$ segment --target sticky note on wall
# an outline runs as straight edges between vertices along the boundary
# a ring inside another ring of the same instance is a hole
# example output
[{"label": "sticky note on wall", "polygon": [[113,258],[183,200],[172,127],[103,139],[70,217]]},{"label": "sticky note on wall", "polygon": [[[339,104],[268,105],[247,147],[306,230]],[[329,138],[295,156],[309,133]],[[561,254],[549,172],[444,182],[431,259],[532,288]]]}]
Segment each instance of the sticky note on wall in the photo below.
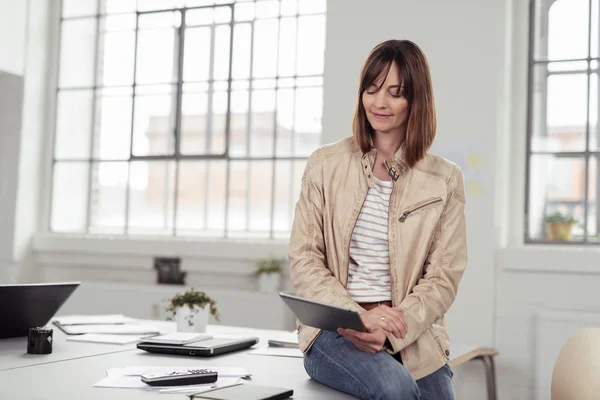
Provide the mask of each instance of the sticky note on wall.
[{"label": "sticky note on wall", "polygon": [[475,167],[479,167],[481,166],[482,158],[481,153],[476,152],[478,153],[469,153],[467,157],[467,166],[472,168]]},{"label": "sticky note on wall", "polygon": [[466,184],[466,192],[467,196],[472,197],[480,197],[482,193],[482,182],[478,181],[467,181]]}]

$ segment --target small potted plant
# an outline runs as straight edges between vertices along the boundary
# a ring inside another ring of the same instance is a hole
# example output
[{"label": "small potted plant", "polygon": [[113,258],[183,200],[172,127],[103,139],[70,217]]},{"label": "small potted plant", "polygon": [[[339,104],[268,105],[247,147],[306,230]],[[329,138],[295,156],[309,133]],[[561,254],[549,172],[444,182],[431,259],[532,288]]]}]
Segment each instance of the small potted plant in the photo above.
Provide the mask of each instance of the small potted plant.
[{"label": "small potted plant", "polygon": [[279,290],[283,260],[270,257],[269,258],[256,261],[256,269],[254,274],[258,279],[260,291],[266,293],[275,292]]},{"label": "small potted plant", "polygon": [[546,216],[545,220],[546,226],[546,231],[547,235],[550,240],[571,240],[572,236],[572,229],[574,225],[579,222],[573,217],[559,212],[557,212],[550,215]]},{"label": "small potted plant", "polygon": [[184,332],[197,332],[202,333],[206,332],[209,318],[209,312],[218,322],[219,318],[216,306],[216,302],[203,291],[198,291],[193,288],[183,293],[179,293],[169,300],[165,309],[169,315],[167,319],[171,320],[175,319],[177,326],[177,331]]}]

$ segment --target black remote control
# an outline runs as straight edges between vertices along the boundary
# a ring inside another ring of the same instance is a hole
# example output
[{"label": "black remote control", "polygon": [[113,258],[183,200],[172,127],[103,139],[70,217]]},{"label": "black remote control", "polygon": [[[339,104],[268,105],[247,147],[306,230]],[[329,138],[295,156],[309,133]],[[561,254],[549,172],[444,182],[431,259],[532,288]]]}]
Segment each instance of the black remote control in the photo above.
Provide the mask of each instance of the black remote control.
[{"label": "black remote control", "polygon": [[169,386],[190,385],[207,384],[216,382],[218,378],[217,372],[204,369],[192,369],[192,370],[164,373],[146,374],[141,376],[142,382],[152,386]]}]

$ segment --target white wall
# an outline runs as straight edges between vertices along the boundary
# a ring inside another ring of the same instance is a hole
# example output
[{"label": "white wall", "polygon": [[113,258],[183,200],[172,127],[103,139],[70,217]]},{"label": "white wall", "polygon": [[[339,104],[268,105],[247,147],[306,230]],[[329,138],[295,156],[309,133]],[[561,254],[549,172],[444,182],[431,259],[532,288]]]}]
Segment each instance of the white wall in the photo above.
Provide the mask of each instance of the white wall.
[{"label": "white wall", "polygon": [[[4,122],[0,128],[0,246],[0,282],[13,280],[17,271],[12,254],[13,235],[15,224],[16,185],[15,166],[18,159],[19,131],[14,129],[7,130],[8,119],[12,119],[13,115],[7,115]],[[0,0],[0,72],[22,76],[24,72],[25,56],[27,1]],[[5,113],[21,111],[20,99],[4,97],[2,101]],[[18,92],[13,92],[16,97]]]},{"label": "white wall", "polygon": [[20,81],[19,90],[11,92],[5,90],[2,94],[4,105],[3,111],[10,114],[8,118],[19,118],[22,109],[22,117],[17,121],[18,125],[9,130],[0,128],[0,177],[2,181],[0,192],[0,241],[0,282],[13,281],[27,275],[26,280],[37,280],[40,274],[29,274],[33,268],[29,248],[31,239],[37,230],[41,214],[39,203],[42,184],[41,174],[44,149],[49,132],[47,119],[49,107],[48,97],[50,72],[48,58],[51,33],[49,23],[51,16],[51,3],[56,7],[57,2],[50,0],[20,1],[8,1],[0,0],[0,70],[12,71]]},{"label": "white wall", "polygon": [[15,74],[22,75],[24,71],[25,61],[26,22],[28,0],[0,0],[0,70]]}]

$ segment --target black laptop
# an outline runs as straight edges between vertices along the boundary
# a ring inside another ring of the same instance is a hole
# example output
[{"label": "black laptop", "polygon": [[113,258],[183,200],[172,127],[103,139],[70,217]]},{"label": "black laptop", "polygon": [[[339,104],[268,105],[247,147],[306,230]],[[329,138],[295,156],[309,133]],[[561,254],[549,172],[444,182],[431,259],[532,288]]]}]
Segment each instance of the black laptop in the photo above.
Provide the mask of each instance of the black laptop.
[{"label": "black laptop", "polygon": [[54,315],[80,284],[80,282],[65,282],[60,283],[15,284],[7,285],[0,285],[0,304],[4,305],[0,310],[0,338],[7,338],[24,336],[28,335],[29,328],[41,327],[47,324]]},{"label": "black laptop", "polygon": [[214,337],[214,338],[183,344],[171,344],[157,343],[141,342],[137,344],[137,348],[151,353],[155,353],[173,355],[181,355],[199,357],[211,357],[246,349],[258,343],[258,338],[254,337],[236,338],[224,338]]}]

